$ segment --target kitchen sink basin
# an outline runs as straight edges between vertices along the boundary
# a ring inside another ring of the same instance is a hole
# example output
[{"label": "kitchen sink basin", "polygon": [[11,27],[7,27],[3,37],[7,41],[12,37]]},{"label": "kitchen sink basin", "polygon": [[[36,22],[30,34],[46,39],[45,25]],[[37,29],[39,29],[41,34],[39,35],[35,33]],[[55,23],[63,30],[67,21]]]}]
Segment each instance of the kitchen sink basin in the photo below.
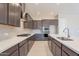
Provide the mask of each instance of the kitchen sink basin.
[{"label": "kitchen sink basin", "polygon": [[31,34],[20,34],[16,36],[20,37],[26,37],[30,35]]},{"label": "kitchen sink basin", "polygon": [[72,39],[64,37],[56,37],[59,39],[65,41],[74,41]]}]

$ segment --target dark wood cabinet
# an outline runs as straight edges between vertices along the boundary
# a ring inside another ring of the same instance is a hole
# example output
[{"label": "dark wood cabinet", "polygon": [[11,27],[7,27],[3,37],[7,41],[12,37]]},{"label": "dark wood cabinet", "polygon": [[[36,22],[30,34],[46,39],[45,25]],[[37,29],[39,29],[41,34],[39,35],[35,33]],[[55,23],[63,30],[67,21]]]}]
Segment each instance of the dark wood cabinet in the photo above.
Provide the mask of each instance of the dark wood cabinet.
[{"label": "dark wood cabinet", "polygon": [[55,56],[61,56],[61,48],[57,45],[55,45]]},{"label": "dark wood cabinet", "polygon": [[0,3],[0,23],[3,24],[7,24],[7,3]]},{"label": "dark wood cabinet", "polygon": [[8,17],[8,24],[15,26],[18,26],[16,27],[20,26],[20,22],[21,14],[21,7],[16,5],[17,4],[13,4],[9,3],[8,6],[9,10],[8,8],[8,14],[9,12]]},{"label": "dark wood cabinet", "polygon": [[20,56],[26,56],[32,47],[34,43],[34,36],[32,36],[23,41],[19,43],[19,48]]},{"label": "dark wood cabinet", "polygon": [[51,51],[54,56],[55,56],[55,46],[56,46],[52,41],[51,44]]},{"label": "dark wood cabinet", "polygon": [[21,9],[22,11],[20,4],[19,6],[15,6],[15,25],[16,27],[20,27],[20,23],[21,15]]},{"label": "dark wood cabinet", "polygon": [[34,25],[33,28],[36,29],[41,29],[42,31],[42,24],[41,20],[35,20],[33,21]]},{"label": "dark wood cabinet", "polygon": [[31,49],[33,45],[35,40],[33,35],[32,37],[28,38],[28,51],[30,51],[30,49]]},{"label": "dark wood cabinet", "polygon": [[60,42],[53,38],[49,36],[49,38],[51,41],[52,42],[48,42],[49,47],[51,51],[54,56],[78,56],[79,54],[78,54],[69,48],[62,44]]},{"label": "dark wood cabinet", "polygon": [[35,35],[32,36],[26,39],[14,46],[1,53],[0,52],[0,56],[27,56],[28,52],[29,52],[33,45],[35,40],[34,37]]},{"label": "dark wood cabinet", "polygon": [[14,5],[10,3],[9,5],[8,3],[8,24],[11,25],[15,25],[15,6]]},{"label": "dark wood cabinet", "polygon": [[25,44],[23,46],[19,48],[20,52],[20,56],[25,56],[27,52],[26,53],[27,49],[27,48]]},{"label": "dark wood cabinet", "polygon": [[24,21],[24,28],[28,28],[33,29],[34,24],[33,20],[34,21],[31,16],[30,14],[26,13],[25,16],[25,20],[27,21]]},{"label": "dark wood cabinet", "polygon": [[52,38],[51,41],[51,50],[53,55],[56,56],[61,56],[61,44],[59,42]]},{"label": "dark wood cabinet", "polygon": [[64,51],[62,51],[62,56],[70,56]]},{"label": "dark wood cabinet", "polygon": [[14,26],[19,27],[20,25],[21,12],[22,10],[20,5],[18,5],[11,3],[1,3],[0,6],[0,23],[3,24],[13,25]]},{"label": "dark wood cabinet", "polygon": [[78,56],[78,54],[72,50],[67,47],[63,45],[62,46],[62,56],[66,56],[64,55],[71,56]]},{"label": "dark wood cabinet", "polygon": [[2,56],[18,56],[18,45],[16,45],[12,47],[5,51],[0,54]]},{"label": "dark wood cabinet", "polygon": [[48,38],[48,45],[51,52],[52,49],[51,44],[52,46],[51,41],[51,40],[52,39]]},{"label": "dark wood cabinet", "polygon": [[28,46],[29,48],[28,41],[30,39],[27,39],[19,43],[19,48],[20,56],[26,56],[28,53]]},{"label": "dark wood cabinet", "polygon": [[14,52],[11,56],[19,56],[18,51],[18,50]]},{"label": "dark wood cabinet", "polygon": [[19,48],[20,56],[26,56],[32,47],[34,43],[34,36],[32,36],[23,41],[19,43]]}]

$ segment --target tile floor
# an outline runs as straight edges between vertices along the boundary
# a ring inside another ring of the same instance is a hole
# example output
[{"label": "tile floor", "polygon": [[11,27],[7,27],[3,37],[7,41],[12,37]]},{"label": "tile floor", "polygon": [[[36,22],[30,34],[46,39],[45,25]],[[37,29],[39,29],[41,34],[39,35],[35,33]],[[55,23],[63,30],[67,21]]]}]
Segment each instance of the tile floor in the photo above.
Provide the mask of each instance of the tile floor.
[{"label": "tile floor", "polygon": [[52,54],[49,49],[48,45],[48,41],[35,41],[35,42],[28,54],[28,56],[52,56]]}]

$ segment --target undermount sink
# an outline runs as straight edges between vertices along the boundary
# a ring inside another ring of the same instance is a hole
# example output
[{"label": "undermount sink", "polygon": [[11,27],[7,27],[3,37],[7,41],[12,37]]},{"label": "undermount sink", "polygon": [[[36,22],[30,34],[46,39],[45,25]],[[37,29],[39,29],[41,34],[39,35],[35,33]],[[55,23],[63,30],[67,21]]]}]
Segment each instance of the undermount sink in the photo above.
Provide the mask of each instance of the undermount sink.
[{"label": "undermount sink", "polygon": [[72,39],[64,37],[56,37],[59,39],[65,41],[74,41]]},{"label": "undermount sink", "polygon": [[30,35],[31,34],[20,34],[16,36],[20,37],[26,37]]}]

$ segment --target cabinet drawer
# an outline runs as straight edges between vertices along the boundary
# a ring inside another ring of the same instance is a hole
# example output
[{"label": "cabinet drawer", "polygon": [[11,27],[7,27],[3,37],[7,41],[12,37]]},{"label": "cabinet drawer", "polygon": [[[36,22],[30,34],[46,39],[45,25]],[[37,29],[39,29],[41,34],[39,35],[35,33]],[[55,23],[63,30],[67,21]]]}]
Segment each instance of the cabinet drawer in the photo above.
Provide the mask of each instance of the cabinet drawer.
[{"label": "cabinet drawer", "polygon": [[14,52],[18,50],[18,45],[16,45],[7,50],[1,53],[6,54],[8,55],[6,56],[12,55]]},{"label": "cabinet drawer", "polygon": [[68,54],[70,56],[77,56],[78,54],[73,51],[65,46],[63,44],[62,47],[62,51],[65,51],[67,55]]}]

